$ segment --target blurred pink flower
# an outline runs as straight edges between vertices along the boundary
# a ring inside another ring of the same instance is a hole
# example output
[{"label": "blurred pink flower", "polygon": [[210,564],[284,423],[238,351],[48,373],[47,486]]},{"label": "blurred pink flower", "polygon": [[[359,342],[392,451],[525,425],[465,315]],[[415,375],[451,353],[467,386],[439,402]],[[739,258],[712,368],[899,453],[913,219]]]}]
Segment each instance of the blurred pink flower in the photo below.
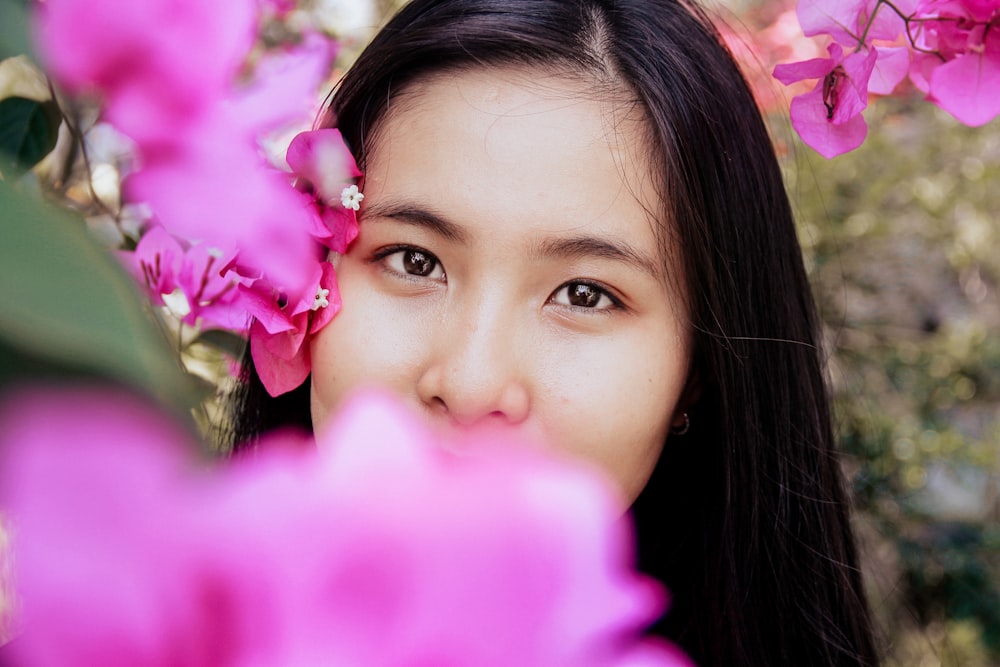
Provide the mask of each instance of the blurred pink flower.
[{"label": "blurred pink flower", "polygon": [[130,0],[53,0],[37,5],[36,30],[43,54],[58,82],[72,92],[98,92],[106,119],[135,142],[140,168],[124,183],[127,199],[148,204],[156,221],[178,238],[240,253],[241,265],[252,267],[283,292],[299,300],[310,288],[309,263],[302,260],[314,255],[314,240],[310,235],[315,215],[291,186],[286,175],[269,165],[258,145],[263,133],[308,116],[316,104],[316,93],[328,73],[336,50],[331,42],[316,34],[307,34],[298,47],[262,56],[247,84],[239,81],[257,30],[258,0],[151,0],[137,3]]},{"label": "blurred pink flower", "polygon": [[350,402],[331,429],[319,435],[320,457],[291,434],[267,444],[257,457],[221,468],[192,463],[183,435],[160,415],[121,396],[54,390],[22,393],[0,412],[0,476],[3,505],[18,527],[19,581],[25,609],[24,634],[10,647],[17,664],[26,667],[103,663],[124,666],[350,664],[370,666],[452,665],[456,667],[677,666],[690,664],[673,647],[640,637],[643,628],[663,609],[664,597],[657,585],[632,571],[631,531],[608,487],[590,471],[489,436],[465,437],[461,456],[444,451],[415,420],[386,399],[370,396]]},{"label": "blurred pink flower", "polygon": [[174,235],[222,249],[229,255],[238,250],[241,264],[264,273],[273,284],[283,291],[300,297],[310,290],[307,259],[315,254],[315,243],[309,233],[312,213],[288,182],[287,175],[265,164],[256,146],[230,123],[225,115],[219,114],[189,125],[174,146],[146,147],[142,168],[125,180],[124,189],[128,199],[147,203],[154,213],[155,219]]},{"label": "blurred pink flower", "polygon": [[35,31],[44,62],[59,83],[74,93],[98,91],[109,105],[109,118],[120,130],[138,140],[145,130],[153,128],[172,135],[183,131],[177,124],[228,88],[241,67],[256,35],[256,7],[249,0],[220,0],[209,3],[198,0],[49,0],[36,5]]},{"label": "blurred pink flower", "polygon": [[862,114],[868,103],[868,85],[878,54],[874,47],[845,55],[840,44],[834,43],[828,47],[830,58],[809,60],[797,63],[783,64],[774,67],[774,77],[786,84],[806,79],[819,79],[817,86],[810,92],[793,98],[790,109],[792,125],[804,142],[825,157],[830,158],[857,148],[865,139],[867,127]]}]

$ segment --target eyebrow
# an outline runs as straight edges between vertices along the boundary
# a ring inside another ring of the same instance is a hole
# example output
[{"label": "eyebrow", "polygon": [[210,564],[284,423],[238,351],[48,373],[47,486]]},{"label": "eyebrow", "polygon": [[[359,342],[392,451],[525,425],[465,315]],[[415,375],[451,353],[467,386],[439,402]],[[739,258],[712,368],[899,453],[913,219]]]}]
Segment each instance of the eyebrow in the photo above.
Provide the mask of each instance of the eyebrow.
[{"label": "eyebrow", "polygon": [[[541,257],[556,257],[573,259],[598,258],[611,260],[636,267],[658,280],[663,280],[663,269],[659,262],[625,242],[592,235],[578,235],[570,237],[546,239],[532,250],[532,254]],[[448,240],[460,243],[468,243],[468,233],[458,225],[450,221],[442,214],[416,206],[391,201],[386,203],[372,204],[362,209],[361,219],[386,219],[426,229]]]},{"label": "eyebrow", "polygon": [[583,258],[594,257],[611,260],[636,267],[658,280],[662,280],[663,272],[659,262],[625,242],[595,236],[582,235],[566,238],[555,238],[544,241],[537,250],[539,255],[569,258]]},{"label": "eyebrow", "polygon": [[461,243],[465,243],[468,239],[466,233],[456,224],[448,220],[441,214],[421,208],[398,203],[389,202],[384,204],[373,204],[362,209],[361,220],[365,220],[369,218],[388,219],[410,225],[427,229],[448,240]]}]

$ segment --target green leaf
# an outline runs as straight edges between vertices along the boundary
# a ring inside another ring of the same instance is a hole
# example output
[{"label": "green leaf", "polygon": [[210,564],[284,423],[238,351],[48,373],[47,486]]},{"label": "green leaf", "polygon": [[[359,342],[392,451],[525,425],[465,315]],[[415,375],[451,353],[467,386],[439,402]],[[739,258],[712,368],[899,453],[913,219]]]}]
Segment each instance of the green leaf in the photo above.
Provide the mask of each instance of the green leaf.
[{"label": "green leaf", "polygon": [[209,346],[226,354],[236,360],[242,359],[247,343],[245,338],[237,334],[230,331],[217,329],[203,331],[194,342],[199,344],[203,344]]},{"label": "green leaf", "polygon": [[10,97],[0,101],[0,150],[6,167],[11,168],[16,173],[29,170],[49,153],[56,145],[61,118],[58,107],[53,100],[42,102],[19,97]]},{"label": "green leaf", "polygon": [[0,0],[0,60],[9,57],[21,54],[32,54],[32,48],[29,35],[27,3],[23,0]]},{"label": "green leaf", "polygon": [[[161,329],[157,327],[146,303],[131,279],[112,256],[89,237],[81,220],[62,209],[45,206],[0,184],[0,368],[36,368],[40,360],[50,370],[38,374],[28,371],[24,379],[37,379],[37,375],[53,376],[52,369],[66,369],[66,376],[85,375],[109,379],[138,388],[181,413],[193,407],[198,397]],[[6,383],[16,382],[18,377],[5,377]]]}]

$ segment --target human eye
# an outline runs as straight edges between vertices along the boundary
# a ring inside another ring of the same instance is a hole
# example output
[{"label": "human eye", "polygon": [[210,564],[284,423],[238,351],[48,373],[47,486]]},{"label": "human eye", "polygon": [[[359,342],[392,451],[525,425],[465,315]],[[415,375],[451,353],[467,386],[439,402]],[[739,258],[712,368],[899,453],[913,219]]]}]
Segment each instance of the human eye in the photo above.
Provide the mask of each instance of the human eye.
[{"label": "human eye", "polygon": [[589,281],[576,280],[562,284],[549,298],[549,302],[575,309],[579,309],[599,311],[608,311],[622,308],[622,302],[611,293],[609,289],[597,283]]},{"label": "human eye", "polygon": [[446,278],[443,266],[435,255],[419,247],[404,245],[397,245],[384,248],[375,253],[373,261],[379,263],[384,271],[404,277],[419,278],[444,282]]}]

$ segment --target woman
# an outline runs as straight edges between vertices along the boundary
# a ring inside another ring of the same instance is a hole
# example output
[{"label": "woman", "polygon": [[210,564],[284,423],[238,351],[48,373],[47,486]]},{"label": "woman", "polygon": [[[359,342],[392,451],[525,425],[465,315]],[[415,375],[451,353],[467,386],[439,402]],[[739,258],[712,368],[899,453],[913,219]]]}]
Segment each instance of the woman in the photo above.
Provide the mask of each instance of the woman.
[{"label": "woman", "polygon": [[413,0],[379,33],[341,82],[332,99],[330,121],[341,130],[365,176],[360,236],[336,265],[344,310],[312,341],[312,381],[279,399],[270,399],[249,370],[236,419],[236,442],[281,424],[319,425],[347,392],[363,384],[387,385],[445,429],[487,423],[545,440],[604,469],[631,503],[638,531],[640,567],[670,588],[673,608],[655,630],[675,640],[701,665],[869,665],[877,662],[834,445],[815,311],[779,170],[768,136],[746,83],[705,16],[686,2],[659,0]]}]

